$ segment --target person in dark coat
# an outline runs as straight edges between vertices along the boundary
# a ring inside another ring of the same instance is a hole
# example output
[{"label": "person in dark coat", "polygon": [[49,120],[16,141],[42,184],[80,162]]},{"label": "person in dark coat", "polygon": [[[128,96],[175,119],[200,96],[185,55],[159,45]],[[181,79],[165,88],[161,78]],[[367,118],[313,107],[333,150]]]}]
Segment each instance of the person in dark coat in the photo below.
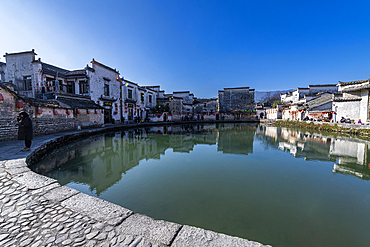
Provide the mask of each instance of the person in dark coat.
[{"label": "person in dark coat", "polygon": [[30,151],[33,137],[33,131],[32,122],[29,116],[26,112],[23,112],[19,114],[19,118],[18,128],[19,126],[18,133],[18,140],[25,140],[25,148],[20,151]]}]

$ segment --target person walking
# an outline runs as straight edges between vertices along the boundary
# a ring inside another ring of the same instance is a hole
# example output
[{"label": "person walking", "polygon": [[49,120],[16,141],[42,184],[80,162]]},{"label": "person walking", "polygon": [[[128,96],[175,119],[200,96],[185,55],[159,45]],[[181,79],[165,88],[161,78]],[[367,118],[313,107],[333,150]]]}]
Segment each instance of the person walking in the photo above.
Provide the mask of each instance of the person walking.
[{"label": "person walking", "polygon": [[29,116],[26,112],[22,112],[19,114],[18,135],[18,140],[25,140],[25,148],[20,151],[30,151],[33,137],[33,131],[32,122]]}]

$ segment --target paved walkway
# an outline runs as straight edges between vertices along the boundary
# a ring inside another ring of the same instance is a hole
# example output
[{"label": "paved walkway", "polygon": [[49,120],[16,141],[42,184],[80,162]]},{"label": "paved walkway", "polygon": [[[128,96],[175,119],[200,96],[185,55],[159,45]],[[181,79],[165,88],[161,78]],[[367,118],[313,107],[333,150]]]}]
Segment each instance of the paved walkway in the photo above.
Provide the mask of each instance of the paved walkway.
[{"label": "paved walkway", "polygon": [[92,197],[65,186],[61,186],[56,180],[32,172],[26,165],[26,158],[35,157],[37,152],[45,151],[51,144],[65,141],[65,138],[84,133],[98,132],[102,129],[73,131],[50,135],[36,136],[34,140],[30,152],[20,152],[24,145],[23,141],[14,140],[0,142],[0,246],[4,247],[11,246],[29,246],[33,247],[46,246],[119,246],[139,247],[186,246],[265,246],[258,243],[244,239],[233,237],[194,227],[153,219],[147,216],[135,213],[130,210],[97,198]]}]

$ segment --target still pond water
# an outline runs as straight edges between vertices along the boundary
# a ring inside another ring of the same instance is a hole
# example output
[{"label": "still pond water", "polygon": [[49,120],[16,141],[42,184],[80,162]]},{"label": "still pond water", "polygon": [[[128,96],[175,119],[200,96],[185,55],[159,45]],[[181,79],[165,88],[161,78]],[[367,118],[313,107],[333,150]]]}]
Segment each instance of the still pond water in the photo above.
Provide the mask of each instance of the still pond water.
[{"label": "still pond water", "polygon": [[195,226],[276,246],[370,246],[370,154],[368,141],[329,134],[310,133],[303,130],[261,126],[248,124],[205,125],[156,127],[97,135],[62,147],[45,157],[33,170],[58,180],[60,184],[69,186],[87,194],[118,204],[135,212],[145,214],[154,218]]}]

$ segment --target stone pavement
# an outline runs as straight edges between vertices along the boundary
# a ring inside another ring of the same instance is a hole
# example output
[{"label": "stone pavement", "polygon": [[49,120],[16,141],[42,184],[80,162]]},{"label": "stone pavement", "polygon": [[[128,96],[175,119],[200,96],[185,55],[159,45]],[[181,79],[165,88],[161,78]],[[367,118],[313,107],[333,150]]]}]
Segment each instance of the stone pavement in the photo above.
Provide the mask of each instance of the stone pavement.
[{"label": "stone pavement", "polygon": [[82,134],[87,135],[104,131],[104,128],[90,130],[82,130],[35,137],[30,152],[20,152],[24,145],[23,141],[14,140],[0,142],[0,246],[4,247],[11,246],[29,246],[33,247],[44,246],[125,246],[133,247],[192,246],[265,246],[259,243],[198,228],[160,220],[156,220],[144,215],[134,213],[130,210],[103,200],[84,194],[66,186],[62,186],[55,180],[32,172],[27,166],[26,162],[39,153],[46,152],[52,146]]}]

